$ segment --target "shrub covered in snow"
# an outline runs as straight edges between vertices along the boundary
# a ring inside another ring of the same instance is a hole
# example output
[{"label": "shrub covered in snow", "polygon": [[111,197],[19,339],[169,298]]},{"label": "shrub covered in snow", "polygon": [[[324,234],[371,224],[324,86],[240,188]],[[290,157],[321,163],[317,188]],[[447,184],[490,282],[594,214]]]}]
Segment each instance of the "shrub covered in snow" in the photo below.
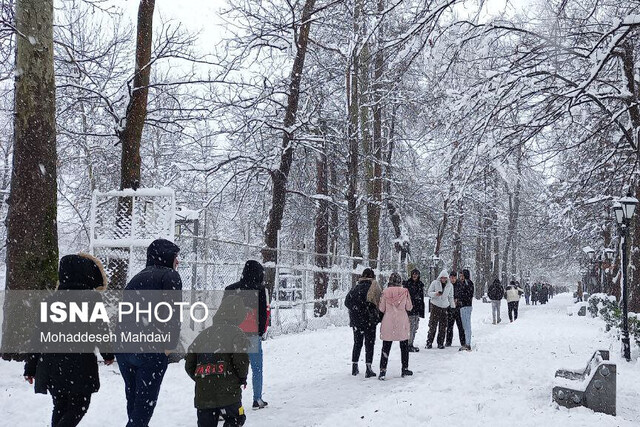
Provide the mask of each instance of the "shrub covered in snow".
[{"label": "shrub covered in snow", "polygon": [[[615,297],[602,293],[590,295],[588,302],[588,310],[592,317],[601,317],[605,322],[606,331],[610,331],[613,327],[619,336],[622,326],[622,310],[618,305]],[[638,314],[634,313],[628,313],[628,319],[629,333],[637,345],[640,346],[640,318]]]}]

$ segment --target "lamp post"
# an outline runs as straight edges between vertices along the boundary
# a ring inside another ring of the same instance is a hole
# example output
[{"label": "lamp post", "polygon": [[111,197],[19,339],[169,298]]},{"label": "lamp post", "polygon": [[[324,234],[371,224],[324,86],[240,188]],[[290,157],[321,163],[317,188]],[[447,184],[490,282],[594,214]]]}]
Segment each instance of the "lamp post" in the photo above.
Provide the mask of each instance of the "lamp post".
[{"label": "lamp post", "polygon": [[634,214],[635,208],[638,203],[637,199],[628,195],[627,197],[621,198],[618,202],[614,203],[613,208],[616,220],[621,230],[622,272],[622,297],[623,325],[622,336],[623,356],[627,361],[631,361],[630,350],[630,345],[628,325],[628,296],[627,273],[628,260],[627,259],[627,235],[630,222]]},{"label": "lamp post", "polygon": [[437,270],[440,259],[437,255],[433,254],[431,258],[431,270],[432,272],[431,277],[431,281],[435,280],[438,273]]},{"label": "lamp post", "polygon": [[592,277],[594,260],[595,254],[595,250],[589,246],[587,246],[582,249],[588,258],[588,269],[587,274],[585,278],[584,292],[591,294],[593,290],[592,287]]},{"label": "lamp post", "polygon": [[600,283],[601,287],[600,292],[604,292],[608,293],[607,277],[605,273],[605,267],[609,268],[615,252],[614,250],[609,248],[604,248],[601,254],[601,263],[600,267],[601,275],[601,279]]}]

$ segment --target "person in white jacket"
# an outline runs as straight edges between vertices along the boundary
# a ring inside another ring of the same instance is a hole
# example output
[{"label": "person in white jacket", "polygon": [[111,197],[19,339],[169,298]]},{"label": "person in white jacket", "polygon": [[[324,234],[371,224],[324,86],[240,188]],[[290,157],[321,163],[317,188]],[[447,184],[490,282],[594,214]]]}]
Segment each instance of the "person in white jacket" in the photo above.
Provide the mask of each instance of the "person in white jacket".
[{"label": "person in white jacket", "polygon": [[427,293],[430,298],[430,307],[431,311],[429,321],[429,328],[426,345],[427,350],[431,348],[436,334],[436,329],[438,330],[437,343],[439,349],[445,349],[444,343],[447,325],[447,307],[455,308],[453,287],[449,280],[447,270],[442,270],[438,278],[431,283]]},{"label": "person in white jacket", "polygon": [[520,296],[524,293],[523,289],[515,281],[511,281],[509,285],[506,288],[505,293],[505,297],[508,303],[508,312],[510,323],[517,319],[518,315],[518,308]]}]

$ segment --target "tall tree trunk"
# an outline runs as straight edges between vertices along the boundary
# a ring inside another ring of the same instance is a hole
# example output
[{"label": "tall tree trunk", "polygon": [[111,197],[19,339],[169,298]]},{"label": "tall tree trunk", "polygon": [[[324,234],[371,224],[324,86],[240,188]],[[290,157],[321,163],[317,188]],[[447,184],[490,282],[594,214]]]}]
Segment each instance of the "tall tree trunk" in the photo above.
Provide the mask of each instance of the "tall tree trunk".
[{"label": "tall tree trunk", "polygon": [[464,217],[464,212],[457,212],[457,222],[453,238],[453,254],[452,267],[454,271],[458,271],[462,269],[462,233]]},{"label": "tall tree trunk", "polygon": [[401,264],[406,265],[408,255],[410,251],[410,245],[408,240],[402,230],[402,217],[391,196],[392,192],[391,184],[393,175],[392,161],[393,159],[395,130],[396,108],[394,108],[392,113],[391,122],[388,138],[388,151],[387,149],[385,180],[384,184],[386,205],[394,233],[395,239],[394,248],[400,255]]},{"label": "tall tree trunk", "polygon": [[377,10],[381,21],[378,27],[376,49],[374,61],[374,78],[372,98],[373,106],[373,138],[370,152],[367,156],[370,163],[368,178],[369,200],[367,209],[368,225],[368,246],[369,258],[372,263],[372,267],[376,268],[379,255],[380,235],[380,221],[382,201],[382,158],[383,136],[382,126],[383,120],[383,92],[384,44],[384,21],[382,17],[384,10],[384,0],[377,0]]},{"label": "tall tree trunk", "polygon": [[[16,45],[15,111],[14,120],[13,161],[10,196],[8,201],[7,228],[6,286],[7,290],[55,289],[58,278],[57,189],[57,163],[55,109],[56,102],[55,91],[53,39],[53,22],[54,8],[52,0],[17,0],[16,5],[16,28],[18,33]],[[8,306],[9,300],[5,300],[3,339],[12,339],[8,335],[28,337],[23,324],[16,324],[17,317],[12,315],[13,310],[31,312],[33,308],[21,307],[21,302],[17,301],[18,305]],[[16,354],[3,354],[4,359],[19,358]]]},{"label": "tall tree trunk", "polygon": [[[358,81],[359,73],[359,67],[358,42],[351,53],[351,66],[347,73],[346,79],[348,118],[349,116],[348,133],[349,154],[348,165],[348,187],[346,196],[347,202],[347,218],[349,234],[349,245],[350,255],[357,257],[362,257],[362,253],[359,226],[359,209],[357,200],[359,165],[359,106],[360,102],[359,95],[359,85]],[[361,6],[361,2],[357,2],[354,9],[354,34],[357,40],[360,40],[360,20],[362,19]],[[357,263],[354,260],[353,267],[355,268]]]},{"label": "tall tree trunk", "polygon": [[[292,128],[295,124],[298,111],[300,89],[308,43],[311,24],[311,16],[316,0],[306,0],[302,13],[302,18],[296,42],[296,53],[291,71],[287,105],[283,122],[282,150],[278,169],[271,172],[272,184],[272,204],[265,230],[265,248],[261,251],[264,263],[277,263],[277,252],[278,234],[281,228],[286,200],[287,183],[293,159],[294,149]],[[266,277],[266,285],[272,293],[275,282],[275,268],[268,267]]]},{"label": "tall tree trunk", "polygon": [[[324,141],[320,151],[316,155],[316,193],[322,197],[316,202],[317,208],[315,223],[315,266],[321,269],[326,269],[328,265],[329,222],[328,182],[328,161],[326,153],[326,141]],[[314,299],[318,300],[325,298],[328,286],[329,276],[326,271],[319,271],[314,273]],[[314,316],[320,317],[325,315],[327,311],[327,306],[326,301],[314,303]]]},{"label": "tall tree trunk", "polygon": [[[155,0],[140,0],[138,11],[136,37],[135,69],[124,120],[124,125],[118,133],[119,141],[122,146],[120,188],[137,190],[140,186],[141,178],[141,157],[140,150],[142,135],[147,114],[148,87],[150,83],[153,17],[155,5]],[[116,216],[116,236],[125,239],[130,236],[132,217],[132,199],[128,197],[123,197],[118,200],[118,206]],[[109,269],[112,273],[110,285],[113,289],[123,289],[126,284],[128,272],[128,248],[122,248],[121,258],[110,260]]]},{"label": "tall tree trunk", "polygon": [[479,299],[483,296],[486,284],[485,259],[484,251],[486,246],[484,239],[484,225],[483,210],[481,206],[478,207],[478,229],[476,239],[476,250],[475,263],[476,267],[475,288],[475,297]]}]

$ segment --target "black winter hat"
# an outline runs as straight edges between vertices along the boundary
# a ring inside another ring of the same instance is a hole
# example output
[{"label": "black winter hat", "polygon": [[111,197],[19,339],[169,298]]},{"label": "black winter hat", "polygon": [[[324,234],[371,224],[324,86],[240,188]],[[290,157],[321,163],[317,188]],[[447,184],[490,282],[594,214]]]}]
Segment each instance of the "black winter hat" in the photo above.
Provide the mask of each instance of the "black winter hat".
[{"label": "black winter hat", "polygon": [[80,254],[66,255],[60,261],[58,276],[59,276],[59,282],[58,289],[65,290],[104,290],[107,286],[107,277],[100,259],[85,253],[78,253]]},{"label": "black winter hat", "polygon": [[419,279],[421,275],[421,274],[420,270],[416,268],[414,268],[411,272],[410,276],[413,276],[413,274],[417,274]]},{"label": "black winter hat", "polygon": [[467,269],[463,269],[462,271],[463,275],[466,280],[470,280],[470,271]]},{"label": "black winter hat", "polygon": [[258,284],[262,284],[264,279],[264,269],[262,265],[258,261],[252,260],[248,260],[245,264],[242,274],[241,279],[242,280],[248,283]]},{"label": "black winter hat", "polygon": [[365,278],[375,279],[375,275],[374,271],[370,268],[366,268],[363,270],[362,277]]},{"label": "black winter hat", "polygon": [[146,266],[161,266],[171,268],[173,268],[175,259],[181,249],[178,246],[166,239],[156,239],[151,243],[147,249],[147,261]]}]

